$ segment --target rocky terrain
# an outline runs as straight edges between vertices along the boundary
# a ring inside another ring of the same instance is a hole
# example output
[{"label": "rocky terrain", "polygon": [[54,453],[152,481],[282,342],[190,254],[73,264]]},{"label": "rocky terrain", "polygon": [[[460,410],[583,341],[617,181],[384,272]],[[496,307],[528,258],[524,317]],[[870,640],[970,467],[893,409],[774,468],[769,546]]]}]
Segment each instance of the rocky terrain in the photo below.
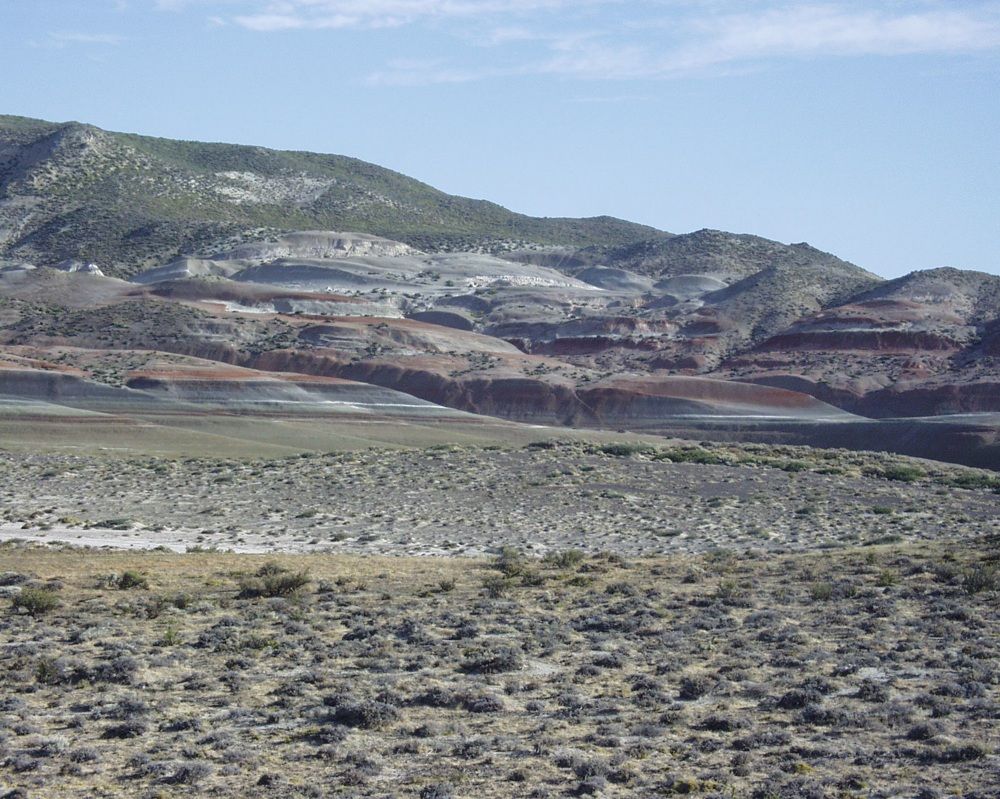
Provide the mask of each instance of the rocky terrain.
[{"label": "rocky terrain", "polygon": [[363,406],[341,395],[370,393],[364,413],[411,423],[414,415],[475,425],[487,416],[524,424],[881,450],[1000,468],[1000,277],[948,268],[919,272],[891,281],[811,247],[710,230],[675,235],[614,220],[542,220],[519,216],[488,203],[450,197],[408,178],[350,158],[145,138],[5,116],[0,121],[0,269],[0,424],[13,430],[37,402],[35,417],[98,414],[148,424],[151,413],[216,419],[235,411],[272,429],[276,414],[322,419]]}]

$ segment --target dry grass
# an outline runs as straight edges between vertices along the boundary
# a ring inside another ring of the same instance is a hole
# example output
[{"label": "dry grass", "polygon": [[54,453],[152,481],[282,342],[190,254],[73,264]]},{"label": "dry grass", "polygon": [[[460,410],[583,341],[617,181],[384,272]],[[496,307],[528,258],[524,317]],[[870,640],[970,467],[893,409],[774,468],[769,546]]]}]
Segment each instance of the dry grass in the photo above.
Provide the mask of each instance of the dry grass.
[{"label": "dry grass", "polygon": [[[726,552],[626,561],[611,553],[538,559],[509,552],[495,559],[87,552],[8,546],[0,549],[7,595],[36,585],[56,592],[60,606],[38,616],[18,612],[0,599],[0,783],[34,797],[161,796],[644,796],[680,794],[757,799],[784,797],[995,796],[998,789],[1000,609],[996,590],[966,591],[965,576],[994,562],[996,540],[966,545],[927,544],[749,557]],[[263,574],[309,572],[309,584],[285,598],[240,598],[240,581]],[[130,572],[147,578],[148,588],[119,589],[109,577]]]}]

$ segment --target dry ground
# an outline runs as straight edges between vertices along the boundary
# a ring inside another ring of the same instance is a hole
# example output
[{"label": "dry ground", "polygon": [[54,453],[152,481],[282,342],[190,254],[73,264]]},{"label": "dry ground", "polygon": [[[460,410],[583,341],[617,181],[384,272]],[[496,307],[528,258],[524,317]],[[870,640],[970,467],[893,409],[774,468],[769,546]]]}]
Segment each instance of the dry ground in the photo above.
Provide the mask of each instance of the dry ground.
[{"label": "dry ground", "polygon": [[550,549],[573,548],[633,555],[704,551],[720,546],[759,550],[801,550],[887,541],[960,539],[1000,533],[1000,477],[990,473],[884,455],[788,447],[566,442],[539,442],[525,447],[436,447],[424,450],[374,450],[251,460],[119,458],[49,454],[0,454],[0,539],[59,540],[92,545],[198,547],[250,551],[325,551],[404,555],[433,554],[487,555],[508,544],[541,554]]},{"label": "dry ground", "polygon": [[[748,557],[727,552],[625,561],[617,555],[566,553],[537,561],[508,552],[495,559],[136,553],[57,551],[8,544],[2,551],[4,593],[0,623],[0,783],[11,797],[262,796],[535,797],[572,795],[729,797],[763,799],[802,797],[996,797],[1000,791],[1000,612],[996,539]],[[55,597],[56,608],[14,609],[26,597]],[[294,588],[302,570],[310,581],[286,596],[265,596]]]},{"label": "dry ground", "polygon": [[[0,545],[0,797],[397,797],[696,796],[715,799],[992,799],[1000,794],[1000,599],[997,475],[876,454],[748,446],[567,441],[503,447],[436,447],[243,460],[0,453],[0,537],[191,549],[186,553],[112,550],[10,541]],[[270,554],[234,554],[242,546]]]}]

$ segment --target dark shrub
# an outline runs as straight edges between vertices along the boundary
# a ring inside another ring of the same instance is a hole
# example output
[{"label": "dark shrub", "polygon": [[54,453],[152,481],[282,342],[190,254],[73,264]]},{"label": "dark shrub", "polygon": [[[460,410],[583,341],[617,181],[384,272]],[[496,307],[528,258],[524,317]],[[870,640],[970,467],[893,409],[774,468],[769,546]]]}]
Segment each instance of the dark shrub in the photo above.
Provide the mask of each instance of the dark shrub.
[{"label": "dark shrub", "polygon": [[734,718],[717,714],[713,714],[705,718],[699,726],[700,729],[717,732],[730,732],[745,728],[749,725],[745,719]]},{"label": "dark shrub", "polygon": [[896,464],[879,469],[878,468],[864,469],[865,473],[871,476],[882,477],[889,480],[905,482],[913,482],[927,475],[922,469],[916,467],[903,464]]},{"label": "dark shrub", "polygon": [[1000,590],[1000,575],[994,567],[979,566],[970,569],[964,573],[962,584],[964,589],[968,594],[973,595],[982,592],[991,592]]},{"label": "dark shrub", "polygon": [[907,734],[907,738],[912,741],[927,741],[942,733],[942,727],[938,724],[928,722],[924,722],[915,725],[908,730]]},{"label": "dark shrub", "polygon": [[462,665],[462,670],[468,673],[488,674],[515,671],[522,667],[523,661],[519,652],[509,646],[495,649],[479,651],[470,655]]},{"label": "dark shrub", "polygon": [[119,655],[90,669],[87,676],[93,681],[127,685],[132,683],[138,669],[138,664],[134,657],[126,655]]},{"label": "dark shrub", "polygon": [[883,703],[888,701],[890,696],[889,688],[885,684],[874,681],[866,680],[859,685],[857,696],[861,700],[874,703]]},{"label": "dark shrub", "polygon": [[575,791],[576,795],[582,796],[600,794],[607,786],[607,779],[603,776],[593,776],[581,781],[578,785]]},{"label": "dark shrub", "polygon": [[466,698],[463,704],[467,711],[474,713],[498,713],[505,711],[505,705],[502,699],[498,697],[490,695],[474,696]]},{"label": "dark shrub", "polygon": [[602,445],[597,449],[600,453],[619,457],[626,457],[637,454],[651,454],[656,452],[655,448],[647,444],[622,442]]},{"label": "dark shrub", "polygon": [[842,710],[830,708],[824,708],[814,704],[809,704],[798,715],[798,722],[820,726],[838,727],[848,724],[850,720],[849,714]]},{"label": "dark shrub", "polygon": [[115,587],[120,590],[141,589],[148,589],[149,585],[146,577],[139,573],[134,571],[125,571],[115,579]]},{"label": "dark shrub", "polygon": [[822,695],[817,691],[798,688],[787,691],[777,702],[778,707],[786,710],[799,709],[806,707],[808,705],[821,701]]},{"label": "dark shrub", "polygon": [[438,686],[434,686],[418,695],[411,700],[411,704],[420,706],[440,708],[455,708],[462,704],[463,698],[460,694],[446,688]]},{"label": "dark shrub", "polygon": [[503,547],[499,555],[493,563],[493,568],[499,571],[506,577],[514,577],[522,574],[527,567],[527,560],[523,553],[512,547]]},{"label": "dark shrub", "polygon": [[453,787],[448,783],[442,782],[425,786],[420,793],[420,799],[452,799],[454,795]]},{"label": "dark shrub", "polygon": [[279,597],[291,596],[296,594],[310,582],[308,571],[292,572],[273,562],[264,564],[257,572],[255,576],[240,580],[240,598]]},{"label": "dark shrub", "polygon": [[97,762],[99,759],[99,754],[94,748],[85,747],[71,751],[68,756],[70,761],[74,763],[84,763]]},{"label": "dark shrub", "polygon": [[982,759],[989,755],[989,749],[984,745],[979,742],[949,747],[928,753],[927,760],[932,759],[942,763],[956,763],[967,762]]},{"label": "dark shrub", "polygon": [[354,701],[342,696],[338,695],[324,699],[324,703],[333,708],[331,720],[344,726],[368,729],[376,729],[384,727],[396,720],[399,716],[398,709],[392,704],[375,700]]},{"label": "dark shrub", "polygon": [[65,658],[43,658],[38,661],[35,670],[35,677],[38,682],[44,685],[58,685],[73,681],[77,665]]},{"label": "dark shrub", "polygon": [[175,771],[163,779],[164,783],[175,784],[193,785],[202,781],[212,773],[212,768],[208,764],[202,763],[183,763]]},{"label": "dark shrub", "polygon": [[24,588],[12,599],[12,608],[19,610],[23,610],[32,616],[37,617],[54,610],[59,604],[56,594],[49,590],[41,588]]},{"label": "dark shrub", "polygon": [[146,733],[147,729],[146,725],[141,721],[134,720],[132,721],[126,721],[108,728],[102,733],[102,738],[109,739],[129,739],[141,736]]},{"label": "dark shrub", "polygon": [[692,701],[700,698],[709,692],[712,686],[712,682],[706,677],[701,675],[685,677],[681,681],[678,696],[682,701]]}]

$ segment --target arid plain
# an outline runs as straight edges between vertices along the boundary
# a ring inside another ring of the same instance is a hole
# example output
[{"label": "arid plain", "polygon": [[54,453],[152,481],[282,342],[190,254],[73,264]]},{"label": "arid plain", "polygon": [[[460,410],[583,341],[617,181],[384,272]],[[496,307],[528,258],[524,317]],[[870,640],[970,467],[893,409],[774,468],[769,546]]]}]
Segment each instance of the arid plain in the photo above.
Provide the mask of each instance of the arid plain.
[{"label": "arid plain", "polygon": [[705,229],[679,235],[614,218],[535,218],[443,192],[395,172],[348,157],[133,136],[83,125],[0,115],[0,799],[215,797],[455,799],[576,796],[741,799],[997,799],[1000,787],[1000,276],[945,267],[888,279],[808,245]]}]

